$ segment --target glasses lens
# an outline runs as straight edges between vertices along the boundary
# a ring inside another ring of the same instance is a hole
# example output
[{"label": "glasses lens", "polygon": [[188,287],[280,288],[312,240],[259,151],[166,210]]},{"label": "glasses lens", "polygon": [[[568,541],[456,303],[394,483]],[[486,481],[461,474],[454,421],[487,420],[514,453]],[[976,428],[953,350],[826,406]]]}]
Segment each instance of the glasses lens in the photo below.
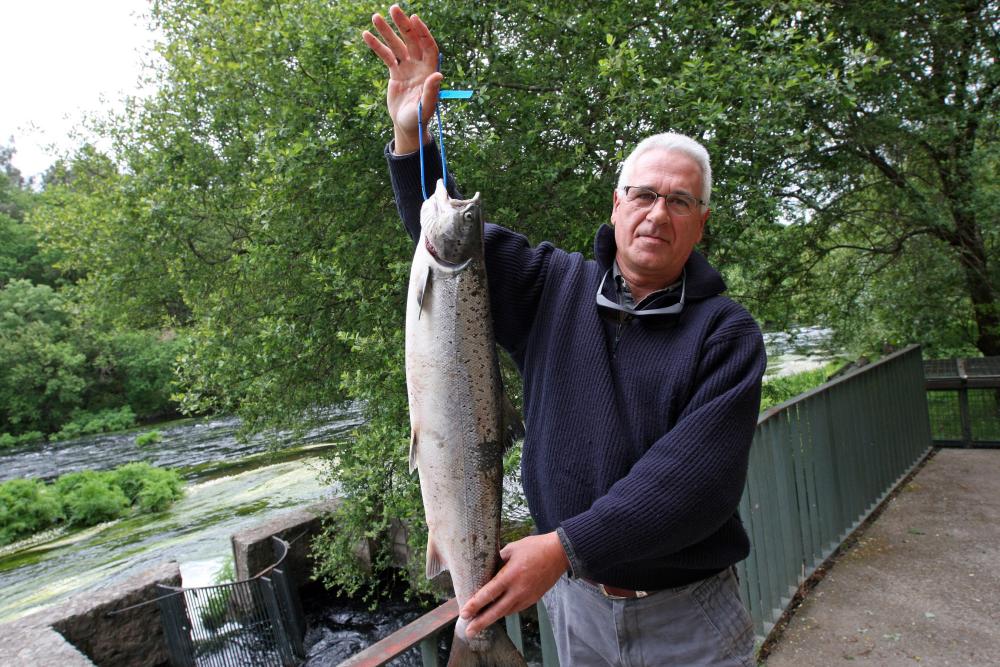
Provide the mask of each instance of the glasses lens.
[{"label": "glasses lens", "polygon": [[657,200],[657,193],[641,187],[630,186],[626,190],[626,200],[638,206],[643,207],[652,205]]},{"label": "glasses lens", "polygon": [[683,195],[669,195],[665,197],[667,206],[672,213],[679,215],[690,215],[694,209],[694,201],[691,197]]}]

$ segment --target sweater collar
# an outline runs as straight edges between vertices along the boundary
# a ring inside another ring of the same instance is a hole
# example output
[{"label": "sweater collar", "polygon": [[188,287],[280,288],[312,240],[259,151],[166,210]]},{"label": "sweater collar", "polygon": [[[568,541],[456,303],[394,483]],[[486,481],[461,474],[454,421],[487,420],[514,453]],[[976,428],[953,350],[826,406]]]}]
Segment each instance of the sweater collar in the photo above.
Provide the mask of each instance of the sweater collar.
[{"label": "sweater collar", "polygon": [[[726,285],[720,273],[713,268],[703,256],[696,251],[692,251],[684,267],[687,274],[687,300],[702,299],[717,295],[726,290]],[[607,224],[602,224],[596,234],[594,244],[595,258],[603,270],[611,269],[615,259],[617,248],[615,241],[613,228]]]}]

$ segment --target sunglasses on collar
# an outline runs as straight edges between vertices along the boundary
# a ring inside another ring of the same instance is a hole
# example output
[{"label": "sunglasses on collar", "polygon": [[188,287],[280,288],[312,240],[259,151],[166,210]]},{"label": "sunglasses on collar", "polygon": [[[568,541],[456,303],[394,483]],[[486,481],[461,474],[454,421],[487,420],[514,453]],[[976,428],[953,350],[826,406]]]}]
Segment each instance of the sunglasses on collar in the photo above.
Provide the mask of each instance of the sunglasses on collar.
[{"label": "sunglasses on collar", "polygon": [[671,306],[660,308],[647,308],[638,310],[632,307],[619,304],[605,297],[603,293],[606,281],[612,270],[608,268],[601,281],[596,296],[596,304],[599,310],[622,312],[634,317],[641,319],[662,315],[676,315],[682,312],[685,304],[686,286],[686,269],[682,273],[681,293],[679,301]]}]

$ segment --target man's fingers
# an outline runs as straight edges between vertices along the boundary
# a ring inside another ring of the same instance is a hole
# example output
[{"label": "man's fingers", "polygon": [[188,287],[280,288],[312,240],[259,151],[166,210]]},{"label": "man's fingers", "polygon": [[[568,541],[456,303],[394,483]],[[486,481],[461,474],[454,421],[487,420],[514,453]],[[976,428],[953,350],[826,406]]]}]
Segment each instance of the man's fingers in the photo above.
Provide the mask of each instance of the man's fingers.
[{"label": "man's fingers", "polygon": [[398,62],[391,50],[369,31],[365,30],[362,34],[363,39],[368,46],[390,69],[395,68]]},{"label": "man's fingers", "polygon": [[395,4],[390,7],[390,17],[398,29],[399,35],[407,48],[410,57],[417,60],[421,59],[421,47],[415,27],[410,18]]},{"label": "man's fingers", "polygon": [[438,46],[429,29],[417,15],[413,15],[410,20],[414,26],[416,35],[420,45],[421,51],[423,56],[432,56],[436,66],[438,51]]},{"label": "man's fingers", "polygon": [[391,51],[395,57],[395,60],[401,61],[409,56],[406,46],[403,42],[382,16],[378,14],[374,14],[372,18],[373,25],[381,37],[384,43]]},{"label": "man's fingers", "polygon": [[509,597],[505,592],[487,606],[479,613],[473,617],[466,627],[466,636],[474,636],[487,627],[500,620],[508,614],[513,612],[512,604]]}]

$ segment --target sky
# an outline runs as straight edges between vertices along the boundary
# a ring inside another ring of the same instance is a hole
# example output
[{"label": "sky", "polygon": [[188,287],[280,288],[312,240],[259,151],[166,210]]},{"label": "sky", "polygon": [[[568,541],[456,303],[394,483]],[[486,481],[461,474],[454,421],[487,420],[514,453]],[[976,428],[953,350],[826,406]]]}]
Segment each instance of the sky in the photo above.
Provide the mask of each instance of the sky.
[{"label": "sky", "polygon": [[0,40],[0,62],[3,66],[0,82],[0,145],[10,145],[12,136],[16,153],[12,162],[26,178],[42,173],[60,156],[72,150],[79,143],[69,136],[88,113],[102,115],[111,109],[121,109],[123,96],[142,93],[139,83],[142,62],[151,60],[154,35],[147,28],[148,0],[0,0],[3,30]]}]

